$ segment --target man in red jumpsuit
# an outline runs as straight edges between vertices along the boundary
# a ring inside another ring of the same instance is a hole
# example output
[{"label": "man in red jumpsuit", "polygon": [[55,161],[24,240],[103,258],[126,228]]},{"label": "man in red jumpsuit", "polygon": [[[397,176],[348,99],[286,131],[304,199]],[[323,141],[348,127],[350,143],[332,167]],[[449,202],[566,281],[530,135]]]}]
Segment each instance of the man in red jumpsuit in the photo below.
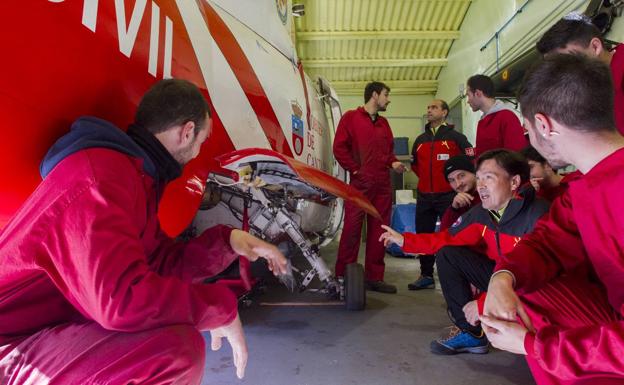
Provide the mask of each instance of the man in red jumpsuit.
[{"label": "man in red jumpsuit", "polygon": [[503,148],[515,151],[518,151],[525,147],[528,143],[524,135],[524,131],[520,122],[515,113],[501,102],[494,98],[494,85],[491,79],[485,75],[474,75],[468,79],[466,90],[467,102],[475,113],[480,110],[483,114],[477,125],[475,153],[476,157],[485,152],[494,149]]},{"label": "man in red jumpsuit", "polygon": [[242,231],[220,226],[209,229],[197,238],[185,243],[169,238],[160,230],[157,215],[158,200],[167,182],[179,176],[183,165],[198,155],[202,142],[209,136],[211,123],[209,108],[199,89],[187,81],[170,79],[159,82],[146,93],[138,107],[134,123],[126,133],[106,121],[92,117],[79,118],[72,126],[71,131],[56,142],[42,162],[41,173],[44,179],[0,234],[0,383],[5,384],[43,383],[60,384],[199,384],[204,371],[205,346],[201,331],[211,330],[213,350],[220,348],[222,336],[227,338],[232,346],[237,375],[243,377],[247,356],[247,349],[237,309],[237,299],[227,287],[219,284],[202,284],[203,280],[220,272],[240,254],[254,260],[262,255],[276,274],[285,270],[285,257],[274,247]]},{"label": "man in red jumpsuit", "polygon": [[530,168],[530,180],[531,184],[537,192],[537,196],[551,202],[563,193],[567,187],[566,183],[561,184],[564,176],[557,173],[546,160],[533,146],[529,145],[522,150],[521,152],[527,160]]},{"label": "man in red jumpsuit", "polygon": [[[548,215],[538,222],[533,232],[520,241],[514,250],[499,261],[489,285],[482,323],[492,345],[512,352],[527,355],[554,381],[546,382],[536,377],[537,383],[624,384],[624,320],[624,217],[624,200],[620,199],[624,182],[624,138],[617,131],[613,116],[613,91],[609,68],[598,60],[579,55],[553,54],[528,73],[519,92],[519,100],[532,145],[556,168],[573,164],[581,173],[568,182],[568,189],[554,202]],[[539,294],[556,278],[564,280],[569,271],[583,267],[589,273],[586,279],[569,282],[569,292],[584,298],[581,302],[571,301],[569,295],[555,299],[547,297],[528,306],[519,301],[518,295]],[[614,309],[617,317],[606,320],[595,311],[583,311],[586,304],[606,302],[611,306],[606,305],[603,314]],[[602,295],[589,295],[577,287],[590,280],[599,282],[603,290]],[[541,305],[551,310],[528,315],[526,311]],[[522,323],[515,322],[518,315]]]},{"label": "man in red jumpsuit", "polygon": [[361,228],[365,215],[367,222],[365,270],[367,289],[386,293],[396,293],[396,286],[384,282],[385,265],[384,260],[385,250],[383,245],[377,241],[382,232],[381,225],[390,221],[392,200],[389,170],[403,172],[407,169],[394,155],[393,135],[387,120],[378,113],[385,110],[389,102],[389,87],[380,82],[371,82],[366,86],[364,96],[365,105],[349,111],[343,115],[337,128],[333,149],[336,160],[350,175],[350,184],[364,193],[381,215],[381,220],[365,214],[359,207],[345,201],[345,218],[337,257],[335,273],[339,277],[344,275],[346,265],[357,261],[360,244]]},{"label": "man in red jumpsuit", "polygon": [[597,58],[606,64],[610,66],[614,87],[614,109],[616,125],[620,133],[624,134],[624,48],[619,44],[610,51],[606,49],[603,43],[600,30],[592,24],[590,19],[583,15],[576,13],[571,13],[553,25],[536,44],[537,51],[545,55],[552,53],[568,53],[575,52],[584,54],[588,56]]}]

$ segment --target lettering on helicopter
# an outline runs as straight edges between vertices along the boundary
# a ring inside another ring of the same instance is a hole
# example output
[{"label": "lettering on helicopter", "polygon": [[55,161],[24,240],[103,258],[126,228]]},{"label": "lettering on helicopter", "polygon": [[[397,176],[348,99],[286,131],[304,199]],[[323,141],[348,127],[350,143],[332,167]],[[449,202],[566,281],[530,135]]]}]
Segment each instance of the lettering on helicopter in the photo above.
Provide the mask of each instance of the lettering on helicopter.
[{"label": "lettering on helicopter", "polygon": [[[148,0],[137,0],[134,5],[128,23],[124,1],[122,0],[115,0],[114,3],[117,31],[119,51],[129,59],[134,48],[139,28],[143,19]],[[161,23],[160,10],[159,6],[151,0],[151,13],[149,53],[147,72],[156,78],[157,73]],[[172,21],[169,17],[165,16],[165,28],[163,62],[163,78],[171,78],[172,49],[173,35],[173,25]],[[95,33],[96,31],[99,8],[98,6],[99,0],[84,0],[82,18],[82,24],[91,31]],[[66,0],[49,0],[50,2],[61,3]]]}]

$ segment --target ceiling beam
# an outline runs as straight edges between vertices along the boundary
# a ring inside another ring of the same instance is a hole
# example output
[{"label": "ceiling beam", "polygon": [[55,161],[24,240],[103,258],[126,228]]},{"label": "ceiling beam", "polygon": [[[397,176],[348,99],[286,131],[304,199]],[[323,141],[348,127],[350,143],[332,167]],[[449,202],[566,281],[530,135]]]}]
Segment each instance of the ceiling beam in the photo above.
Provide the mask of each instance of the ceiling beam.
[{"label": "ceiling beam", "polygon": [[[438,87],[438,80],[384,80],[383,82],[391,88],[392,92],[396,89],[411,88],[409,89],[418,88],[434,89]],[[361,92],[369,82],[367,81],[329,81],[330,85],[335,89],[343,89],[341,90],[352,89],[357,90]]]},{"label": "ceiling beam", "polygon": [[[394,95],[433,95],[437,92],[437,88],[392,88],[391,92],[391,96]],[[363,95],[363,89],[335,89],[336,93],[340,96],[351,95],[356,95],[360,96]]]},{"label": "ceiling beam", "polygon": [[303,65],[305,69],[318,68],[354,67],[442,67],[447,65],[448,61],[446,58],[436,58],[432,59],[312,59],[306,60],[302,59]]},{"label": "ceiling beam", "polygon": [[[438,84],[438,80],[383,80],[391,89],[391,95],[431,95],[437,93]],[[329,81],[330,84],[339,95],[361,95],[368,81]]]},{"label": "ceiling beam", "polygon": [[392,40],[396,39],[413,40],[452,40],[460,38],[460,31],[318,31],[316,32],[297,32],[296,37],[298,41],[314,41],[337,40]]}]

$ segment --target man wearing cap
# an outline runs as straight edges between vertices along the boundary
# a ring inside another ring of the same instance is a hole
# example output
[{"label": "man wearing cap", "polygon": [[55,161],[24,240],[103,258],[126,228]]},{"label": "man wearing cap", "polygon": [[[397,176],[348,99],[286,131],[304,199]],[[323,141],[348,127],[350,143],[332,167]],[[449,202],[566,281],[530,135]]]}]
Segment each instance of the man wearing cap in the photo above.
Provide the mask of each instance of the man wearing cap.
[{"label": "man wearing cap", "polygon": [[[454,130],[453,126],[446,123],[446,118],[449,112],[448,104],[442,100],[437,99],[428,104],[427,111],[428,122],[423,133],[416,138],[412,150],[412,169],[418,177],[416,216],[416,232],[421,233],[431,233],[435,230],[437,219],[442,216],[451,203],[455,194],[444,176],[444,164],[450,157],[461,154],[473,156],[473,148],[464,135]],[[409,290],[432,289],[436,286],[433,276],[435,259],[434,255],[420,255],[421,275],[416,281],[408,285]]]},{"label": "man wearing cap", "polygon": [[476,189],[476,178],[474,165],[471,159],[465,155],[458,155],[449,159],[445,164],[444,170],[445,176],[450,185],[456,193],[452,203],[447,209],[441,218],[440,227],[440,232],[448,229],[462,215],[481,202]]}]

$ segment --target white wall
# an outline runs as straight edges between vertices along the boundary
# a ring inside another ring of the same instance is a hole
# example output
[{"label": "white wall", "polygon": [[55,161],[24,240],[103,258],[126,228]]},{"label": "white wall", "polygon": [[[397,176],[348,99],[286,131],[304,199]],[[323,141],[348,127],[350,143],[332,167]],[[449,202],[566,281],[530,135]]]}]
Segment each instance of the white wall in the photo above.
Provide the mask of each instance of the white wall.
[{"label": "white wall", "polygon": [[[424,124],[423,117],[426,113],[426,108],[429,102],[434,98],[433,95],[397,95],[393,96],[390,92],[390,98],[391,102],[386,112],[380,114],[387,118],[392,129],[394,137],[409,137],[409,151],[411,147],[416,137],[423,132]],[[357,107],[363,105],[363,96],[339,96],[340,103],[343,112]],[[411,171],[405,175],[405,186],[409,189],[416,189],[417,178]]]},{"label": "white wall", "polygon": [[[436,97],[444,99],[452,103],[459,100],[459,88],[464,85],[468,77],[478,73],[490,75],[496,72],[497,45],[495,40],[491,41],[483,51],[480,50],[493,35],[506,23],[527,0],[474,0],[471,5],[462,24],[460,38],[454,42],[448,57],[448,65],[440,73],[438,91]],[[499,62],[501,66],[511,61],[529,49],[549,27],[566,14],[574,10],[585,11],[588,0],[529,0],[527,5],[499,35],[500,39],[498,44]],[[472,111],[463,98],[460,102],[462,105],[463,131],[470,141],[475,144],[476,125],[481,113]]]}]

